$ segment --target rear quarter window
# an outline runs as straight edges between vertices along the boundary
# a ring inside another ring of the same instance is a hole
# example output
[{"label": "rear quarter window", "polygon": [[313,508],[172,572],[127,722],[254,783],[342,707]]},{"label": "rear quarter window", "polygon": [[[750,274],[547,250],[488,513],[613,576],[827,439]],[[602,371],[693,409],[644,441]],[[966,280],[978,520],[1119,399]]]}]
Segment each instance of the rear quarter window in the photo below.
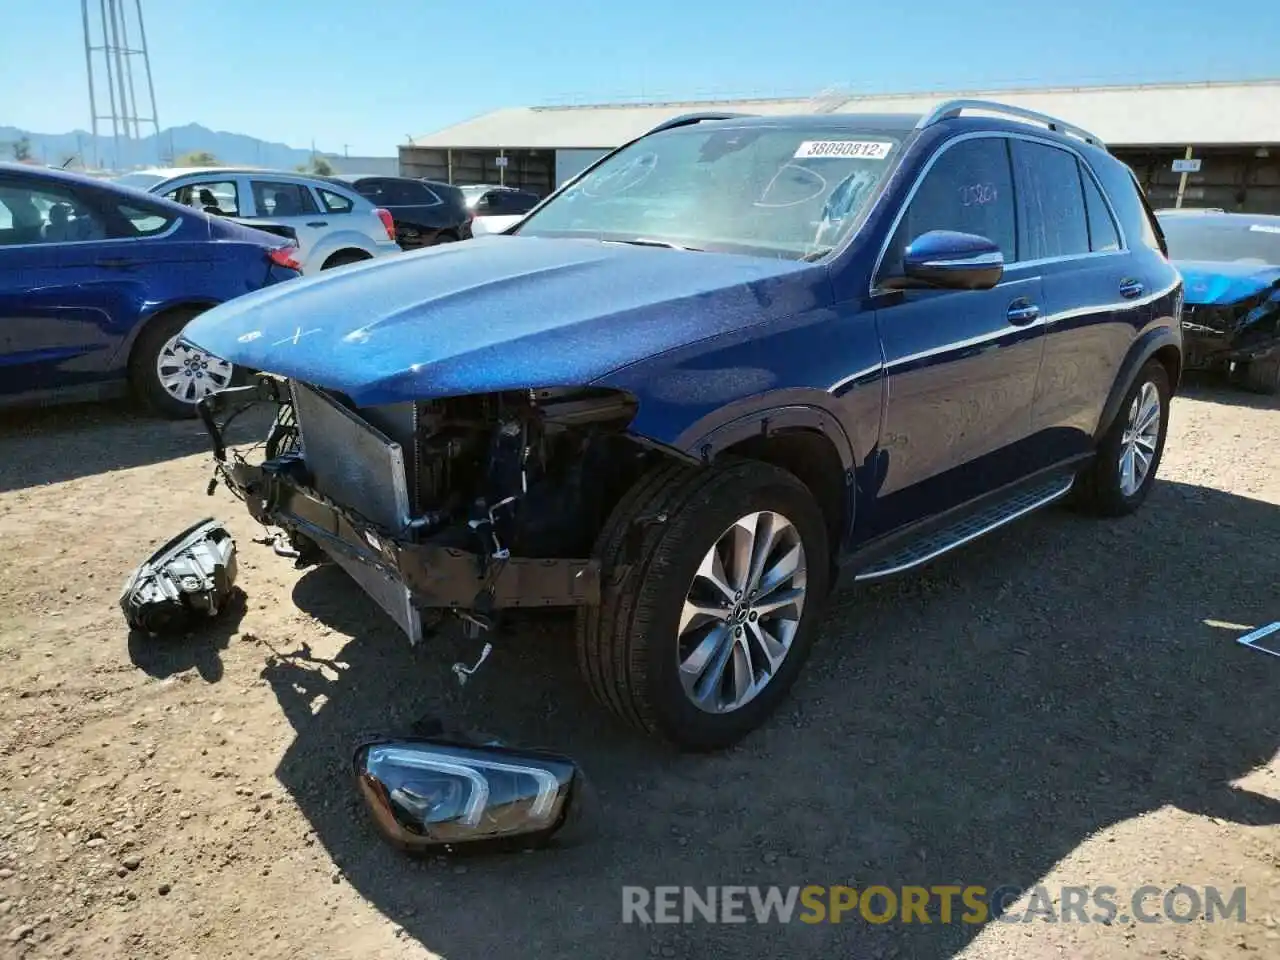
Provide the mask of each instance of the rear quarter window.
[{"label": "rear quarter window", "polygon": [[1108,155],[1089,158],[1089,164],[1098,178],[1119,219],[1130,248],[1141,245],[1163,255],[1168,255],[1164,239],[1154,215],[1131,170],[1125,165]]},{"label": "rear quarter window", "polygon": [[353,209],[354,205],[351,200],[341,195],[319,187],[318,192],[326,212],[338,214],[343,213],[350,213]]}]

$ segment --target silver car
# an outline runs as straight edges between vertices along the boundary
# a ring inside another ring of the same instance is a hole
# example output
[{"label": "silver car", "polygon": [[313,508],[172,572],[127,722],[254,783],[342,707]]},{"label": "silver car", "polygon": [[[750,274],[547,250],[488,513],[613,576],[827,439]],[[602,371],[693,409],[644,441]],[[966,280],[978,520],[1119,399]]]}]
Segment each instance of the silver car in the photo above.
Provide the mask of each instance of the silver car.
[{"label": "silver car", "polygon": [[296,173],[248,168],[206,167],[202,168],[161,168],[133,172],[116,178],[114,182],[133,187],[251,226],[293,237],[298,243],[297,259],[304,275],[342,265],[398,252],[391,213],[378,208],[355,191],[333,181]]}]

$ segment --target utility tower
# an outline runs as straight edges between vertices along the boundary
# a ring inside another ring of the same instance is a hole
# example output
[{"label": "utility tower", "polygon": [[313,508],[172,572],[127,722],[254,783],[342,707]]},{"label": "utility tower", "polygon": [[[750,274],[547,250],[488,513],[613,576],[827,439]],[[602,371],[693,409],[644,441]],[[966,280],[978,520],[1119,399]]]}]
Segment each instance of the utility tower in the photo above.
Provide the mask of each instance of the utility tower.
[{"label": "utility tower", "polygon": [[[99,133],[112,135],[113,149],[109,166],[120,170],[138,161],[136,142],[145,135],[154,133],[157,153],[159,149],[159,131],[154,90],[142,10],[142,0],[81,0],[92,133],[97,151]],[[135,81],[134,65],[140,58],[144,77]],[[102,165],[101,157],[94,157],[98,165]],[[146,100],[140,104],[139,91]]]}]

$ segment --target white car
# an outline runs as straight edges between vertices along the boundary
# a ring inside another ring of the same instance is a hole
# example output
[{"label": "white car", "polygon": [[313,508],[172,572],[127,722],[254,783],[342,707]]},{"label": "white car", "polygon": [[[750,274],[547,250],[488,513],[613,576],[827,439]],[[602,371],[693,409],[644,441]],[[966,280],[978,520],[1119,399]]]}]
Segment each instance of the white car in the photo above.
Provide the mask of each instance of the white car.
[{"label": "white car", "polygon": [[129,173],[113,179],[115,183],[131,186],[243,224],[294,237],[298,245],[297,259],[304,275],[350,263],[400,252],[392,216],[344,184],[303,174],[245,168],[209,167],[152,169]]},{"label": "white car", "polygon": [[473,184],[460,187],[468,207],[472,210],[474,217],[471,228],[473,237],[502,232],[522,220],[527,213],[540,202],[540,198],[533,192],[512,187],[489,184]]}]

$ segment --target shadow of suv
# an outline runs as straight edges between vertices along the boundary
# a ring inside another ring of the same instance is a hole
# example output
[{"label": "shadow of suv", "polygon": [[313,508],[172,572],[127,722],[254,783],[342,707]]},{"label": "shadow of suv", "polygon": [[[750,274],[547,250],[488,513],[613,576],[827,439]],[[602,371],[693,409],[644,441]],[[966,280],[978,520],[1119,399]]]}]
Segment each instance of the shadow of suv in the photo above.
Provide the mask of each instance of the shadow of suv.
[{"label": "shadow of suv", "polygon": [[760,724],[785,695],[811,649],[829,590],[838,580],[869,581],[905,572],[1030,512],[1069,497],[1082,511],[1113,517],[1136,511],[1150,493],[1162,455],[1170,404],[1182,373],[1181,282],[1132,172],[1089,133],[1050,117],[983,101],[949,101],[926,116],[840,114],[762,117],[707,113],[677,118],[608,154],[529,215],[503,242],[455,245],[352,268],[305,285],[243,298],[197,318],[187,335],[206,350],[274,375],[206,403],[218,453],[216,409],[251,395],[275,401],[302,444],[271,445],[266,463],[223,462],[222,470],[259,520],[284,528],[304,559],[333,558],[416,640],[423,635],[423,611],[457,614],[482,631],[513,608],[576,607],[579,668],[599,702],[632,725],[692,750],[726,747]]}]

